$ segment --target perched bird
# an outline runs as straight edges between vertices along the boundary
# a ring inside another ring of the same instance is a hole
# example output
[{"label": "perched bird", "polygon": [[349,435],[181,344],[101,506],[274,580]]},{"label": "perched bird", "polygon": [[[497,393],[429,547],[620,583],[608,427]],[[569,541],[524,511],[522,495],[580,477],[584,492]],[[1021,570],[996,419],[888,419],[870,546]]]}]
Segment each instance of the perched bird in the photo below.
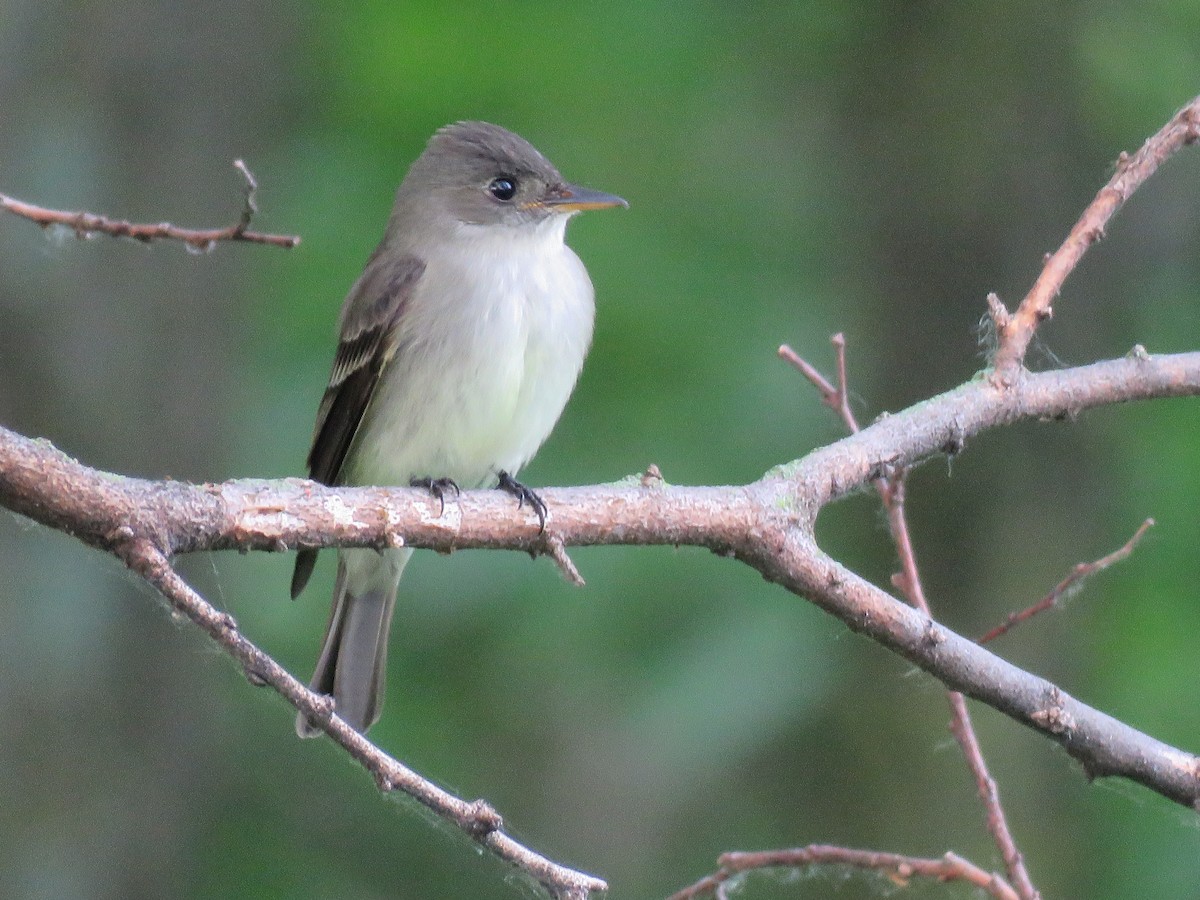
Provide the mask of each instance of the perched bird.
[{"label": "perched bird", "polygon": [[[556,168],[526,140],[496,125],[461,121],[438,130],[400,184],[385,234],[346,298],[340,316],[340,338],[329,383],[319,407],[307,464],[311,479],[330,485],[420,485],[440,498],[460,488],[501,487],[532,506],[544,526],[546,508],[538,496],[513,478],[550,434],[579,376],[593,331],[594,290],[582,262],[564,242],[566,223],[578,211],[628,205],[621,198],[566,183]],[[412,550],[339,549],[332,609],[310,689],[334,696],[336,714],[364,733],[381,716],[387,649],[398,584]],[[298,554],[291,586],[293,599],[303,590],[314,569],[316,550]],[[296,728],[302,737],[319,731],[301,715]]]}]

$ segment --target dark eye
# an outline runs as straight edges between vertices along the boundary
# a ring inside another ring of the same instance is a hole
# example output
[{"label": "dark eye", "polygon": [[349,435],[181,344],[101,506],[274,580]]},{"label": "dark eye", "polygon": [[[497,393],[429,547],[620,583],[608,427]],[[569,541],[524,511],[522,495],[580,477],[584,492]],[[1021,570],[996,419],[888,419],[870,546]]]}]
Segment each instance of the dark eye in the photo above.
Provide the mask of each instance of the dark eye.
[{"label": "dark eye", "polygon": [[496,199],[500,201],[509,201],[515,196],[517,188],[515,180],[511,178],[502,176],[494,179],[490,182],[487,188],[488,192]]}]

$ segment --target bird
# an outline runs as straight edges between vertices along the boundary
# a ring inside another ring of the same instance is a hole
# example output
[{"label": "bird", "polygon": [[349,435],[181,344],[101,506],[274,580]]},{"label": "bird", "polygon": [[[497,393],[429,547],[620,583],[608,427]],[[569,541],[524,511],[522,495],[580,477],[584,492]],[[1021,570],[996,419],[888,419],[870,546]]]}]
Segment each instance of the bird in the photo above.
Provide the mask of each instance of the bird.
[{"label": "bird", "polygon": [[[307,467],[310,479],[328,485],[423,486],[442,502],[460,489],[499,487],[531,507],[545,529],[546,506],[538,495],[515,478],[551,433],[578,379],[593,335],[594,289],[582,261],[564,242],[568,220],[582,210],[629,206],[623,198],[566,182],[554,165],[525,139],[499,125],[463,120],[437,130],[400,183],[384,235],[346,297],[339,318],[339,340],[329,381],[318,409]],[[380,718],[385,691],[387,648],[399,583],[412,549],[339,548],[332,608],[309,689],[333,697],[335,714],[363,734]],[[294,600],[303,591],[315,567],[316,549],[299,552],[290,588]],[[300,737],[315,737],[321,730],[301,712],[295,726]]]}]

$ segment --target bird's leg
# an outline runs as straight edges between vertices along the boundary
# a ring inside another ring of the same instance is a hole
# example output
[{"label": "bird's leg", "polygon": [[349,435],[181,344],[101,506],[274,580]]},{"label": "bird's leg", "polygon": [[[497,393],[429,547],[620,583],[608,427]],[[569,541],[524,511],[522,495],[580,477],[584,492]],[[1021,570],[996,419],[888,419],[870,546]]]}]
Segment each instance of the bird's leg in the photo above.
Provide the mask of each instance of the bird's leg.
[{"label": "bird's leg", "polygon": [[546,504],[532,489],[517,481],[504,470],[498,473],[499,480],[497,488],[515,496],[519,502],[519,509],[528,503],[539,519],[539,531],[544,533],[547,510]]},{"label": "bird's leg", "polygon": [[454,480],[449,478],[438,478],[425,477],[410,479],[410,486],[424,488],[429,491],[432,496],[439,500],[440,506],[439,515],[444,512],[446,493],[452,492],[456,498],[460,495],[460,490]]}]

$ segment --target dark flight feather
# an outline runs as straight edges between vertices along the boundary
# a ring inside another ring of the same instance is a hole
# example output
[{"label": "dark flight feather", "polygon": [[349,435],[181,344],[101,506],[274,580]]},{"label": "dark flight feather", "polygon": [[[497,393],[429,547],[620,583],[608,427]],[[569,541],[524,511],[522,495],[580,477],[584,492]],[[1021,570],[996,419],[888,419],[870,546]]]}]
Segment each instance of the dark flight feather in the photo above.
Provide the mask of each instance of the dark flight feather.
[{"label": "dark flight feather", "polygon": [[[404,256],[393,265],[390,272],[381,272],[370,265],[357,285],[350,309],[366,309],[367,315],[361,323],[346,319],[328,385],[318,410],[313,441],[307,460],[310,478],[323,484],[332,485],[340,483],[344,463],[376,389],[382,372],[396,350],[394,328],[426,265],[414,256]],[[317,550],[309,549],[298,552],[291,585],[291,597],[296,598],[307,584],[316,562]],[[373,302],[361,306],[361,294],[377,292]],[[377,252],[371,262],[383,257]]]}]

